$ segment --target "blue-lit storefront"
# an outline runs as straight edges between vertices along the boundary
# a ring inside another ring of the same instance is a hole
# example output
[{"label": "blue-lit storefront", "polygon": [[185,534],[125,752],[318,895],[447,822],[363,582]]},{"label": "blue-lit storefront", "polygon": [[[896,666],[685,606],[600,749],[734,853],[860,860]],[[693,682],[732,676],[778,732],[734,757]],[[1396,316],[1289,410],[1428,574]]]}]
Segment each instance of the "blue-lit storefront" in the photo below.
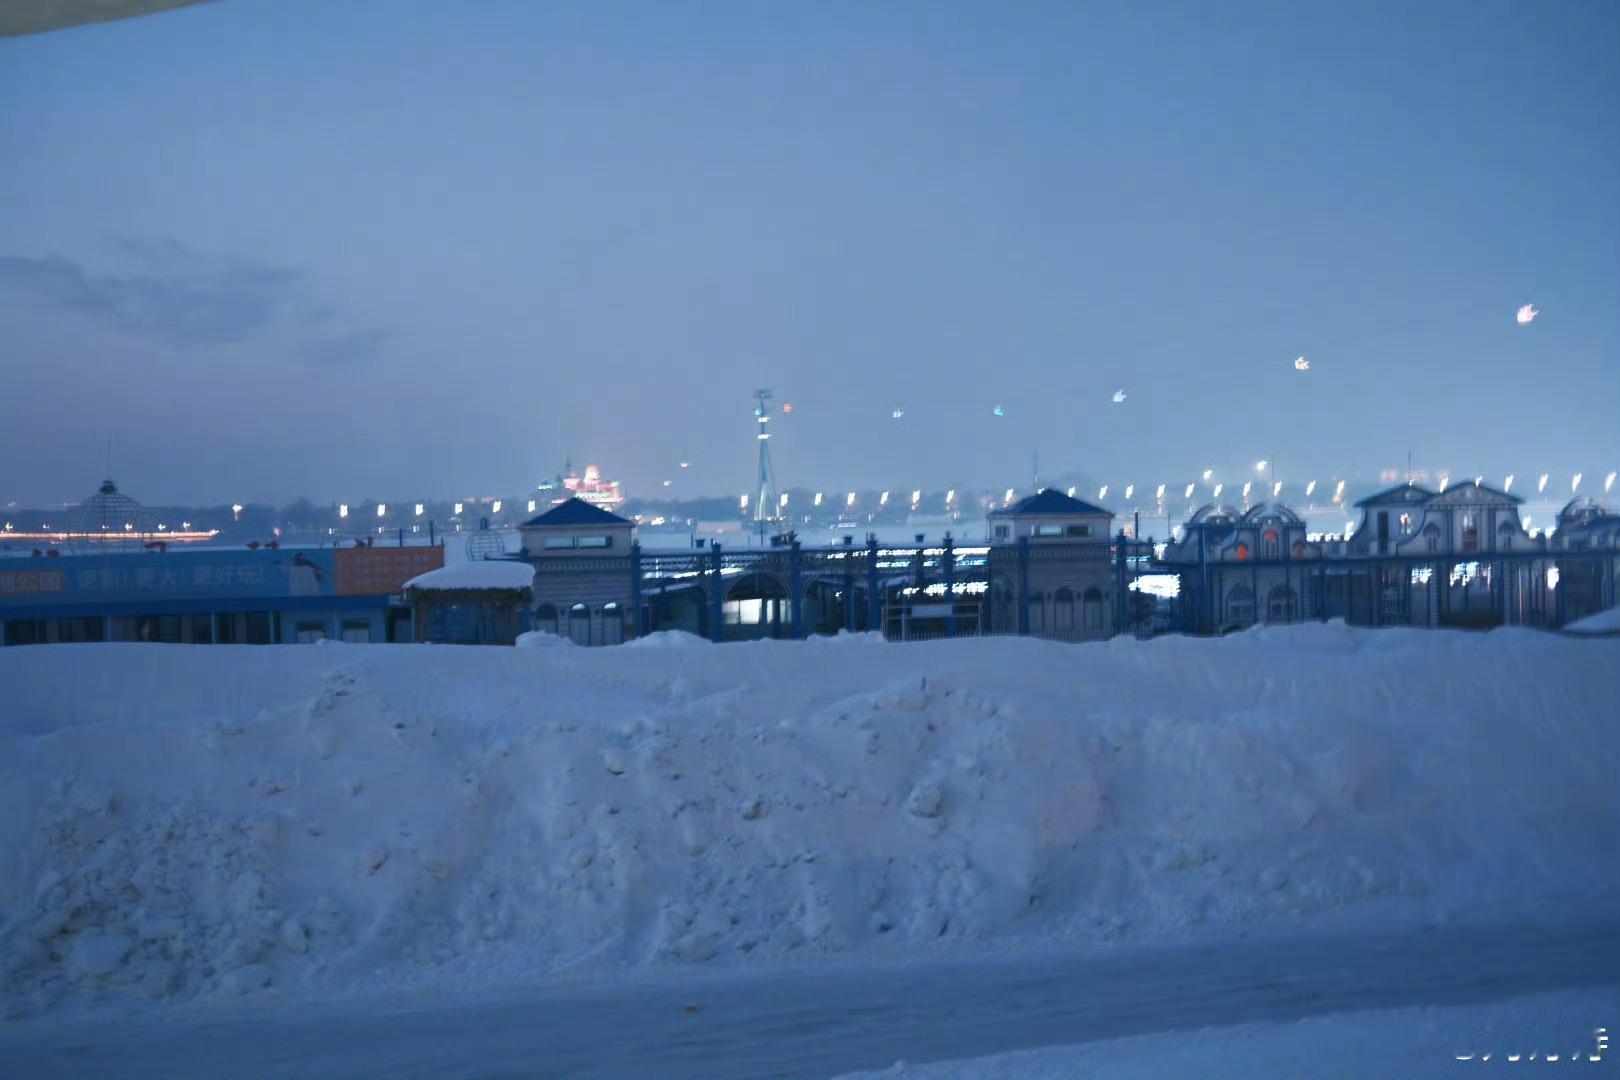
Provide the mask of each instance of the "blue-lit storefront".
[{"label": "blue-lit storefront", "polygon": [[411,641],[410,611],[398,601],[403,581],[443,565],[442,547],[368,547],[335,549],[203,549],[0,559],[0,645],[113,641],[240,644],[294,643],[329,639],[356,642]]}]

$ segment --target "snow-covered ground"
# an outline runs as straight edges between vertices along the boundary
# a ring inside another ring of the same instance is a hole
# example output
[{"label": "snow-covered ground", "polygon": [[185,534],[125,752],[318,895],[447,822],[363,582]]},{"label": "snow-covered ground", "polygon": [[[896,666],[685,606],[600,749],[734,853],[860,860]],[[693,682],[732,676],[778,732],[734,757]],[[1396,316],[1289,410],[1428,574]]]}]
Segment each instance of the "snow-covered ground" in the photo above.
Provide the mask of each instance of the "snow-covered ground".
[{"label": "snow-covered ground", "polygon": [[[1387,1078],[1447,1080],[1495,1064],[1495,1071],[1559,1064],[1559,1075],[1610,1076],[1620,1056],[1612,1047],[1616,1020],[1620,1018],[1620,989],[1609,987],[1462,1007],[1379,1010],[1305,1018],[1294,1023],[1266,1023],[1155,1034],[916,1066],[901,1061],[880,1072],[847,1073],[841,1080],[1072,1080],[1163,1080],[1170,1077]],[[1610,1036],[1600,1044],[1598,1028]]]},{"label": "snow-covered ground", "polygon": [[895,645],[864,637],[716,646],[672,632],[614,649],[484,649],[441,646],[53,646],[0,650],[0,984],[9,1016],[61,1018],[95,1006],[263,1007],[381,994],[475,995],[577,979],[764,973],[789,965],[870,965],[1295,934],[1611,917],[1620,899],[1620,758],[1615,737],[1620,644],[1514,630],[1474,634],[1304,625],[1207,640],[1175,638],[1076,646],[1010,638]]}]

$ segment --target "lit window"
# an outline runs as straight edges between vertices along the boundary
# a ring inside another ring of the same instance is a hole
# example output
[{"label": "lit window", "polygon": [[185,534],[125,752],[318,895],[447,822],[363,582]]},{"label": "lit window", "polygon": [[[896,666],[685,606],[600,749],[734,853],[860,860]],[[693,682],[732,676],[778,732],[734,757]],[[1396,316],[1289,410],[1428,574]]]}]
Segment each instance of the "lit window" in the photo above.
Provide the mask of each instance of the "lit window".
[{"label": "lit window", "polygon": [[1064,530],[1063,526],[1057,525],[1039,525],[1036,529],[1036,536],[1044,538],[1062,537],[1064,534]]},{"label": "lit window", "polygon": [[1249,552],[1246,544],[1240,543],[1235,546],[1236,558],[1240,561],[1247,560]]},{"label": "lit window", "polygon": [[577,546],[581,548],[606,548],[611,546],[611,537],[607,536],[583,536],[578,538],[577,542]]}]

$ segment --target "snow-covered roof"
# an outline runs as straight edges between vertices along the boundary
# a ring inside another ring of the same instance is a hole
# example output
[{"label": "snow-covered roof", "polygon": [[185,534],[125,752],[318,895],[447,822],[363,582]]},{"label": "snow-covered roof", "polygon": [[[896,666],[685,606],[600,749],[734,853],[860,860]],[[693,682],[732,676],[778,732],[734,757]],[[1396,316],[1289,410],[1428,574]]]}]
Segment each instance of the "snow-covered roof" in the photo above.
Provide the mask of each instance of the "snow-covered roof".
[{"label": "snow-covered roof", "polygon": [[1027,497],[1008,507],[993,511],[990,516],[1004,516],[1102,514],[1112,516],[1112,512],[1074,498],[1052,488],[1048,488]]},{"label": "snow-covered roof", "polygon": [[1303,525],[1302,521],[1292,509],[1280,503],[1262,503],[1253,507],[1243,515],[1242,524],[1251,525],[1270,519],[1274,519],[1286,525]]},{"label": "snow-covered roof", "polygon": [[1587,521],[1612,515],[1613,511],[1604,503],[1590,496],[1582,496],[1573,499],[1559,511],[1558,517],[1559,521]]},{"label": "snow-covered roof", "polygon": [[629,520],[574,497],[524,522],[523,527],[614,525],[633,525]]},{"label": "snow-covered roof", "polygon": [[1186,523],[1189,526],[1208,524],[1226,524],[1235,523],[1239,517],[1239,512],[1234,508],[1228,505],[1206,504],[1198,509]]},{"label": "snow-covered roof", "polygon": [[1357,501],[1353,506],[1360,508],[1377,505],[1398,504],[1415,504],[1424,502],[1435,496],[1436,492],[1415,483],[1405,483],[1388,488]]},{"label": "snow-covered roof", "polygon": [[452,564],[412,578],[404,584],[403,590],[445,590],[512,589],[532,588],[535,568],[529,563],[513,560],[483,560]]}]

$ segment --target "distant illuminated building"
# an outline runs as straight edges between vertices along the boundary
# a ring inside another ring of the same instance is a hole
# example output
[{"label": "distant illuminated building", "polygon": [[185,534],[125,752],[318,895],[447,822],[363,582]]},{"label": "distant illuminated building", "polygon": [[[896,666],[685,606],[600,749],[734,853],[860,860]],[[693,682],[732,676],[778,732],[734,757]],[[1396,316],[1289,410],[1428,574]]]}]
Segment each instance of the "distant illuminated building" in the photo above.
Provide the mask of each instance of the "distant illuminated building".
[{"label": "distant illuminated building", "polygon": [[587,465],[583,476],[573,473],[571,461],[566,463],[564,473],[551,482],[544,482],[537,486],[537,491],[548,497],[549,505],[561,505],[571,498],[575,498],[611,513],[625,501],[619,481],[604,480],[597,465]]}]

